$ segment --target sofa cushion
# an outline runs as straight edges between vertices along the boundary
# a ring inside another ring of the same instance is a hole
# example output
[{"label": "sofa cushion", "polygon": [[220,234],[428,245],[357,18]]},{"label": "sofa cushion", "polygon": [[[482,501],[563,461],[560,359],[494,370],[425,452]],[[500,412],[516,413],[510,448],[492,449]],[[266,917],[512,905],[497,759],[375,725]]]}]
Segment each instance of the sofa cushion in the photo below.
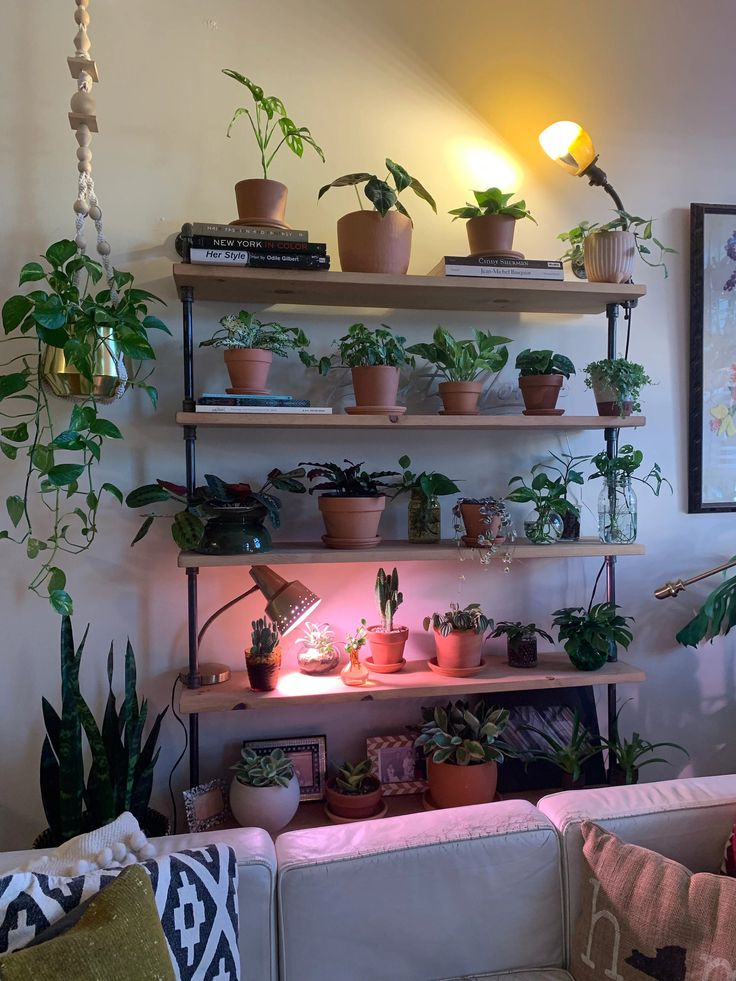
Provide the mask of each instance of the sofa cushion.
[{"label": "sofa cushion", "polygon": [[724,847],[736,815],[736,775],[680,779],[654,783],[576,791],[546,796],[537,806],[559,830],[562,841],[562,868],[566,921],[566,941],[569,960],[570,936],[580,911],[579,885],[583,865],[581,823],[590,820],[618,836],[624,841],[652,849],[694,871],[718,872],[721,864]]},{"label": "sofa cushion", "polygon": [[617,836],[603,831],[594,824],[585,821],[582,826],[584,862],[581,886],[582,910],[575,930],[571,966],[577,981],[598,981],[602,976],[618,981],[641,981],[643,976],[670,981],[696,979],[733,978],[736,974],[736,882],[727,877],[706,873],[693,874],[683,866],[651,850],[622,842]]},{"label": "sofa cushion", "polygon": [[281,981],[363,981],[367,978],[394,978],[409,981],[488,975],[494,972],[562,965],[562,929],[558,839],[553,826],[531,805],[520,800],[283,834],[277,839],[279,934]]}]

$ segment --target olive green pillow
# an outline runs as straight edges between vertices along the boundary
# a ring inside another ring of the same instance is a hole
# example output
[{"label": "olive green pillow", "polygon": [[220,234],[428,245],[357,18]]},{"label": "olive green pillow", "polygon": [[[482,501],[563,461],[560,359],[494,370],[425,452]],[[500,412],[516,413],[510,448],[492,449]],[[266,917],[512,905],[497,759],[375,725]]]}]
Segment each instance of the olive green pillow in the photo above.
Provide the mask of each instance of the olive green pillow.
[{"label": "olive green pillow", "polygon": [[156,908],[149,876],[142,867],[133,865],[125,869],[90,901],[83,914],[67,931],[48,941],[0,956],[0,981],[126,981],[174,981],[175,977],[166,941]]}]

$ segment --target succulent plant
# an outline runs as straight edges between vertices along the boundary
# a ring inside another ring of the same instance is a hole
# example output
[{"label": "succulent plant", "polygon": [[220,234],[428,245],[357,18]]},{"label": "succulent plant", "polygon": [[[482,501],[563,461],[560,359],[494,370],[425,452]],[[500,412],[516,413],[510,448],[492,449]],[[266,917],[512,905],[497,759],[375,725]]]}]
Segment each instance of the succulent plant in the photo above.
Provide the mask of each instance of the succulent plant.
[{"label": "succulent plant", "polygon": [[342,793],[348,795],[358,795],[372,792],[375,788],[375,778],[373,774],[373,765],[370,760],[366,759],[356,764],[345,763],[339,768],[335,781],[337,789]]},{"label": "succulent plant", "polygon": [[509,754],[509,747],[497,740],[508,723],[509,710],[489,706],[481,699],[472,706],[467,701],[459,700],[444,707],[422,708],[424,723],[414,745],[422,748],[426,756],[430,756],[435,764],[448,763],[462,766],[493,761],[503,762],[504,753]]},{"label": "succulent plant", "polygon": [[323,653],[330,653],[334,651],[335,647],[334,632],[328,623],[324,622],[318,624],[310,621],[306,621],[303,626],[303,631],[301,636],[297,638],[296,643],[308,650],[313,649]]},{"label": "succulent plant", "polygon": [[287,787],[294,774],[294,765],[281,749],[276,748],[270,754],[258,754],[254,750],[243,747],[241,751],[241,759],[229,769],[235,770],[237,780],[243,784],[255,787]]},{"label": "succulent plant", "polygon": [[434,612],[430,617],[424,617],[423,625],[425,630],[429,630],[430,626],[437,630],[444,638],[454,630],[460,631],[471,630],[477,634],[483,634],[494,625],[492,620],[482,613],[478,603],[471,603],[462,610],[457,603],[450,603],[450,610],[442,614]]},{"label": "succulent plant", "polygon": [[252,621],[251,644],[249,655],[253,657],[265,657],[272,654],[278,643],[279,637],[278,628],[272,623],[263,618],[259,618],[258,620]]},{"label": "succulent plant", "polygon": [[398,608],[403,601],[403,595],[398,589],[399,582],[398,573],[395,567],[389,576],[382,567],[377,574],[375,588],[376,598],[382,622],[382,631],[387,632],[393,631],[393,618]]}]

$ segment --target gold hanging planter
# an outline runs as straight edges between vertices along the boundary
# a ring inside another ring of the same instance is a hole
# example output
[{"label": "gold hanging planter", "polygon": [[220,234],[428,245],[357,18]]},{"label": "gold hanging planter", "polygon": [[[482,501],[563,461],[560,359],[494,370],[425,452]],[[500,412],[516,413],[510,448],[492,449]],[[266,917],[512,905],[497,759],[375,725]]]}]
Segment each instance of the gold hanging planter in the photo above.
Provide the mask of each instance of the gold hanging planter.
[{"label": "gold hanging planter", "polygon": [[89,382],[76,367],[67,363],[63,349],[47,346],[43,349],[41,368],[43,382],[49,391],[58,397],[83,400],[92,397],[101,402],[112,402],[121,398],[126,390],[131,370],[129,359],[124,356],[120,350],[111,328],[100,328],[97,333],[93,362],[93,383]]}]

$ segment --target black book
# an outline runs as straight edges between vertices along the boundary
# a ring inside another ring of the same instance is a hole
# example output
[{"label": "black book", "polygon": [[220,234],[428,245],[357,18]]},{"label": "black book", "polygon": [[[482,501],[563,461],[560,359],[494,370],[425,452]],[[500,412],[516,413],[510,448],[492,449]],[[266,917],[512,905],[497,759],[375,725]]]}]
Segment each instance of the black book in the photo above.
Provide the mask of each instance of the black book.
[{"label": "black book", "polygon": [[210,406],[239,405],[246,406],[269,406],[273,407],[280,406],[309,407],[312,403],[308,400],[289,397],[280,397],[236,395],[208,396],[203,396],[197,401],[197,405]]},{"label": "black book", "polygon": [[264,252],[283,254],[326,256],[327,248],[325,243],[314,243],[288,240],[260,239],[238,236],[210,236],[194,234],[191,240],[190,248],[213,249],[221,249],[233,251]]}]

